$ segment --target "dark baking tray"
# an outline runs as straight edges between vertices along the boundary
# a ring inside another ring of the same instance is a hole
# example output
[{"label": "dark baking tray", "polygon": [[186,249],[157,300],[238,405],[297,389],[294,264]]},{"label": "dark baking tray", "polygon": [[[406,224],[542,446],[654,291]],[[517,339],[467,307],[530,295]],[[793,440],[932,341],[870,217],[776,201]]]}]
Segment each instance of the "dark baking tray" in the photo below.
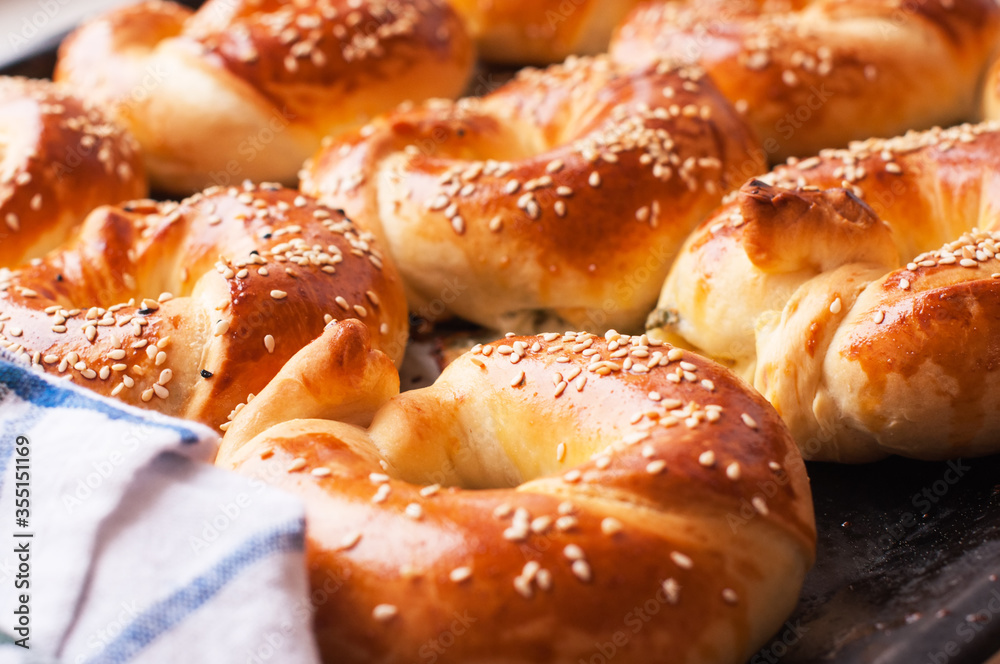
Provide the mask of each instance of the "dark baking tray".
[{"label": "dark baking tray", "polygon": [[880,664],[980,664],[1000,650],[1000,477],[1000,457],[936,463],[893,458],[860,467],[810,462],[808,469],[812,483],[819,537],[816,566],[808,574],[796,611],[776,637],[749,661],[753,664],[809,664],[822,662]]},{"label": "dark baking tray", "polygon": [[[1000,457],[937,463],[919,462],[895,458],[863,466],[809,463],[819,535],[817,561],[808,575],[796,610],[775,637],[749,660],[748,664],[982,664],[1000,649],[1000,492]],[[54,35],[26,51],[24,60],[0,70],[2,74],[41,77],[50,75],[56,59],[53,47],[61,35]],[[184,4],[196,5],[198,0],[187,0]],[[507,76],[498,72],[498,83]]]}]

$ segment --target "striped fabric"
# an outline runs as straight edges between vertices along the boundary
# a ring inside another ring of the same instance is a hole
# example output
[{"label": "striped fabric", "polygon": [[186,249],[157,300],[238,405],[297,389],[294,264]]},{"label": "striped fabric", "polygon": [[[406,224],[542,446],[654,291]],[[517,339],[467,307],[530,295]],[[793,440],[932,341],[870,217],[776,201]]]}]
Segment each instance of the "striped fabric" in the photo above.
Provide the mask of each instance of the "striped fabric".
[{"label": "striped fabric", "polygon": [[[32,370],[0,353],[0,662],[128,663],[141,662],[314,664],[318,659],[310,627],[312,612],[303,558],[304,525],[302,505],[297,499],[205,463],[213,458],[219,437],[204,427],[127,407]],[[27,595],[27,633],[15,611],[24,611],[21,594]],[[27,513],[15,511],[24,507],[24,470],[29,476]]]}]

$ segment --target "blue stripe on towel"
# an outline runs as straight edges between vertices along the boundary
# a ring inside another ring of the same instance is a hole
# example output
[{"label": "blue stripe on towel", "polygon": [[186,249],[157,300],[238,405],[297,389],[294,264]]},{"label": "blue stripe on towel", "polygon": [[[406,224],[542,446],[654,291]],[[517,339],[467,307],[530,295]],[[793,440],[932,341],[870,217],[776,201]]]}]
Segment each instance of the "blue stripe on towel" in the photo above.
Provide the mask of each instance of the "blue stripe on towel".
[{"label": "blue stripe on towel", "polygon": [[7,361],[0,357],[0,385],[4,385],[22,399],[42,408],[76,408],[97,411],[112,420],[120,420],[150,426],[155,426],[176,432],[181,438],[182,443],[193,444],[198,442],[198,435],[190,429],[176,424],[150,420],[85,393],[51,384],[35,371]]},{"label": "blue stripe on towel", "polygon": [[4,488],[4,476],[14,450],[17,435],[25,434],[34,424],[44,416],[44,410],[50,408],[71,408],[95,411],[114,421],[121,421],[147,428],[155,427],[177,433],[182,444],[196,444],[199,439],[197,432],[181,425],[135,414],[93,396],[80,389],[74,390],[46,380],[38,372],[10,359],[10,354],[0,350],[0,405],[11,392],[33,406],[25,415],[14,420],[4,417],[0,412],[0,493]]},{"label": "blue stripe on towel", "polygon": [[103,650],[86,664],[105,663],[111,664],[128,662],[152,642],[189,616],[214,596],[244,569],[261,559],[275,554],[303,550],[305,521],[297,519],[267,532],[251,537],[235,551],[224,558],[213,567],[165,599],[158,602],[142,613],[131,623]]}]

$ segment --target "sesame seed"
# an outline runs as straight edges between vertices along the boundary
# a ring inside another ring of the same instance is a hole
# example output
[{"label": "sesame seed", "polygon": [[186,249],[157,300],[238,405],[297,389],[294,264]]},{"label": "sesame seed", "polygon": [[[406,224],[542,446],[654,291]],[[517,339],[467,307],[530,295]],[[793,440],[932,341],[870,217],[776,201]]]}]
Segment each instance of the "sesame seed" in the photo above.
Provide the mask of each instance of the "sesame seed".
[{"label": "sesame seed", "polygon": [[407,516],[415,520],[421,519],[423,515],[423,509],[420,504],[415,503],[411,503],[406,506],[404,511]]},{"label": "sesame seed", "polygon": [[330,475],[332,471],[326,467],[318,467],[311,470],[311,475],[318,477],[326,477]]},{"label": "sesame seed", "polygon": [[762,497],[758,496],[754,496],[751,501],[751,503],[756,511],[762,515],[766,516],[769,512],[766,502]]},{"label": "sesame seed", "polygon": [[757,429],[758,425],[756,421],[747,413],[742,413],[741,418],[744,424],[748,427],[752,429]]},{"label": "sesame seed", "polygon": [[307,463],[305,459],[301,457],[296,457],[292,462],[287,468],[287,472],[296,472],[306,467]]},{"label": "sesame seed", "polygon": [[671,560],[679,567],[683,569],[691,569],[693,566],[693,562],[691,558],[679,552],[674,551],[670,553]]},{"label": "sesame seed", "polygon": [[729,604],[735,604],[738,602],[738,598],[737,593],[733,590],[729,588],[725,588],[722,592],[722,596],[725,602]]},{"label": "sesame seed", "polygon": [[339,542],[338,548],[342,550],[348,550],[354,548],[359,543],[362,538],[362,533],[358,531],[354,531],[345,535]]},{"label": "sesame seed", "polygon": [[727,466],[726,470],[726,474],[728,478],[735,481],[739,479],[741,475],[741,470],[740,465],[736,462],[732,462]]},{"label": "sesame seed", "polygon": [[574,575],[582,582],[589,582],[592,578],[592,573],[590,565],[584,560],[577,560],[572,563],[571,569]]},{"label": "sesame seed", "polygon": [[420,488],[419,494],[423,497],[430,497],[434,495],[439,492],[441,488],[441,484],[433,484]]},{"label": "sesame seed", "polygon": [[388,497],[391,491],[391,487],[387,484],[380,484],[377,489],[375,494],[372,498],[371,501],[376,504],[384,502]]},{"label": "sesame seed", "polygon": [[380,622],[386,622],[391,620],[396,617],[398,613],[398,609],[396,606],[389,604],[380,604],[375,606],[372,612],[372,615],[374,619]]},{"label": "sesame seed", "polygon": [[653,475],[661,473],[666,467],[666,462],[663,460],[655,460],[646,465],[646,472]]},{"label": "sesame seed", "polygon": [[226,333],[230,326],[230,322],[227,320],[221,320],[217,321],[213,329],[213,336],[220,336]]},{"label": "sesame seed", "polygon": [[881,324],[884,320],[885,316],[884,312],[880,310],[875,313],[874,318],[874,322],[877,324]]},{"label": "sesame seed", "polygon": [[841,298],[837,297],[833,301],[830,305],[828,310],[833,314],[839,314],[842,309],[842,303]]},{"label": "sesame seed", "polygon": [[680,587],[676,580],[671,578],[663,581],[662,585],[668,604],[675,605],[679,602]]},{"label": "sesame seed", "polygon": [[530,581],[521,576],[519,576],[514,579],[514,585],[515,589],[520,595],[526,599],[530,599],[533,595]]},{"label": "sesame seed", "polygon": [[280,290],[270,290],[270,296],[274,299],[279,300],[283,299],[287,297],[287,292]]},{"label": "sesame seed", "polygon": [[472,568],[465,566],[467,567],[458,567],[452,570],[449,574],[450,580],[455,583],[460,583],[469,579],[472,575]]},{"label": "sesame seed", "polygon": [[270,354],[274,352],[275,345],[275,341],[273,335],[267,334],[264,338],[264,344],[267,351]]},{"label": "sesame seed", "polygon": [[709,450],[704,452],[699,455],[698,460],[699,464],[705,467],[711,467],[715,465],[716,459],[715,455],[713,451]]},{"label": "sesame seed", "polygon": [[607,517],[601,521],[601,529],[604,534],[609,535],[613,535],[622,531],[623,529],[623,524],[618,520],[612,517]]}]

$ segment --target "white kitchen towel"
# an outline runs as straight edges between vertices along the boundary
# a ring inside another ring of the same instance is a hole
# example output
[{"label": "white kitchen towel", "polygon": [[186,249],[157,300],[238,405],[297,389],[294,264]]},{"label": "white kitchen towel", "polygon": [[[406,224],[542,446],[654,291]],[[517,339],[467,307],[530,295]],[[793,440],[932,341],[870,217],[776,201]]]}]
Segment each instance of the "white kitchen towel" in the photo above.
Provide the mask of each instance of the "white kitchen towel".
[{"label": "white kitchen towel", "polygon": [[219,437],[205,427],[128,407],[33,370],[0,354],[0,662],[110,663],[114,662],[263,663],[313,664],[319,660],[310,628],[312,609],[303,559],[304,510],[298,499],[205,463],[213,457]]}]

